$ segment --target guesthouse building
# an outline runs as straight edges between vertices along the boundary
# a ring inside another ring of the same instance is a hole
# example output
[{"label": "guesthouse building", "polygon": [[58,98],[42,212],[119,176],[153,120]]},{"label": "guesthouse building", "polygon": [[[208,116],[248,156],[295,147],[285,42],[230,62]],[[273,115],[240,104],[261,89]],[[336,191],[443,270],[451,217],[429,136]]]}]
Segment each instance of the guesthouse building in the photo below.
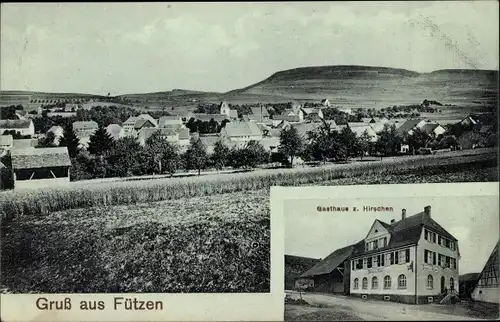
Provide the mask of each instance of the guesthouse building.
[{"label": "guesthouse building", "polygon": [[458,291],[459,279],[459,261],[460,257],[457,240],[431,217],[431,206],[426,206],[423,212],[407,217],[404,208],[399,222],[394,220],[389,224],[377,219],[373,223],[363,243],[354,249],[351,257],[350,294],[365,299],[373,299],[418,304],[438,302],[451,290]]}]

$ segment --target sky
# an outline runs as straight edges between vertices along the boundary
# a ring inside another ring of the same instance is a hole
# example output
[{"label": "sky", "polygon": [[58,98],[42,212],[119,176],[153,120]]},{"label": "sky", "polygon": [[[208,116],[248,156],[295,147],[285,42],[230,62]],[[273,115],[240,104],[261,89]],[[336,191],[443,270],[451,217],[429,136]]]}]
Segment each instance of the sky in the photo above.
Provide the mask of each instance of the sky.
[{"label": "sky", "polygon": [[182,3],[51,3],[29,4],[15,3],[1,4],[0,73],[0,89],[5,90],[28,90],[54,92],[72,92],[113,95],[185,89],[222,92],[243,87],[262,80],[281,70],[307,66],[334,65],[363,65],[401,68],[422,72],[451,68],[498,69],[499,8],[498,1],[392,2],[356,2]]},{"label": "sky", "polygon": [[[458,240],[458,245],[461,256],[459,263],[460,274],[475,272],[481,272],[499,238],[499,203],[498,196],[472,196],[426,198],[418,197],[383,199],[359,199],[287,200],[284,206],[285,224],[285,254],[317,258],[324,258],[337,249],[353,244],[362,240],[366,237],[375,219],[390,223],[391,219],[401,220],[401,210],[405,208],[407,217],[421,212],[425,206],[430,205],[432,218]],[[393,207],[394,212],[317,212],[316,207],[321,205],[328,206],[344,206],[361,208],[366,205],[376,206]]]}]

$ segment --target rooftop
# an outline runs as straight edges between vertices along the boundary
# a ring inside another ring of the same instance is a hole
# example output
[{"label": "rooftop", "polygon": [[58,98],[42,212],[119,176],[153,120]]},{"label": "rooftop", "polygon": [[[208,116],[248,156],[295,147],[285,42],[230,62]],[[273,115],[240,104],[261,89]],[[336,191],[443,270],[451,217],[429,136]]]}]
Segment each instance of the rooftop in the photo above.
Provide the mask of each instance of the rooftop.
[{"label": "rooftop", "polygon": [[51,167],[70,166],[71,164],[70,158],[66,147],[57,147],[55,148],[38,148],[30,149],[12,150],[11,153],[13,169],[19,169],[42,168]]}]

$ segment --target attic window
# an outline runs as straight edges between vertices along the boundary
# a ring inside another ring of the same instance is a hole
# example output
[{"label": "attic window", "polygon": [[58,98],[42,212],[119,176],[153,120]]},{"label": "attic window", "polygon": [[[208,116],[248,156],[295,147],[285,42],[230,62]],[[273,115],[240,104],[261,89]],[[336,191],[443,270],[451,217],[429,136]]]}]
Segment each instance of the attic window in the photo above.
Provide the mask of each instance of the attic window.
[{"label": "attic window", "polygon": [[378,230],[376,228],[375,233],[378,233]]}]

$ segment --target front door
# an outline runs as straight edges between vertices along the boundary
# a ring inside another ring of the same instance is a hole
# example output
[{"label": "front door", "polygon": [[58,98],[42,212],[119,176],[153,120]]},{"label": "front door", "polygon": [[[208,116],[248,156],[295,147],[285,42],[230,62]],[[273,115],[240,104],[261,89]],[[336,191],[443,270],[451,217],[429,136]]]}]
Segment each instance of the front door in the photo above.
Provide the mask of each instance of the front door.
[{"label": "front door", "polygon": [[441,292],[442,294],[445,290],[445,277],[443,277],[445,276],[441,277]]}]

